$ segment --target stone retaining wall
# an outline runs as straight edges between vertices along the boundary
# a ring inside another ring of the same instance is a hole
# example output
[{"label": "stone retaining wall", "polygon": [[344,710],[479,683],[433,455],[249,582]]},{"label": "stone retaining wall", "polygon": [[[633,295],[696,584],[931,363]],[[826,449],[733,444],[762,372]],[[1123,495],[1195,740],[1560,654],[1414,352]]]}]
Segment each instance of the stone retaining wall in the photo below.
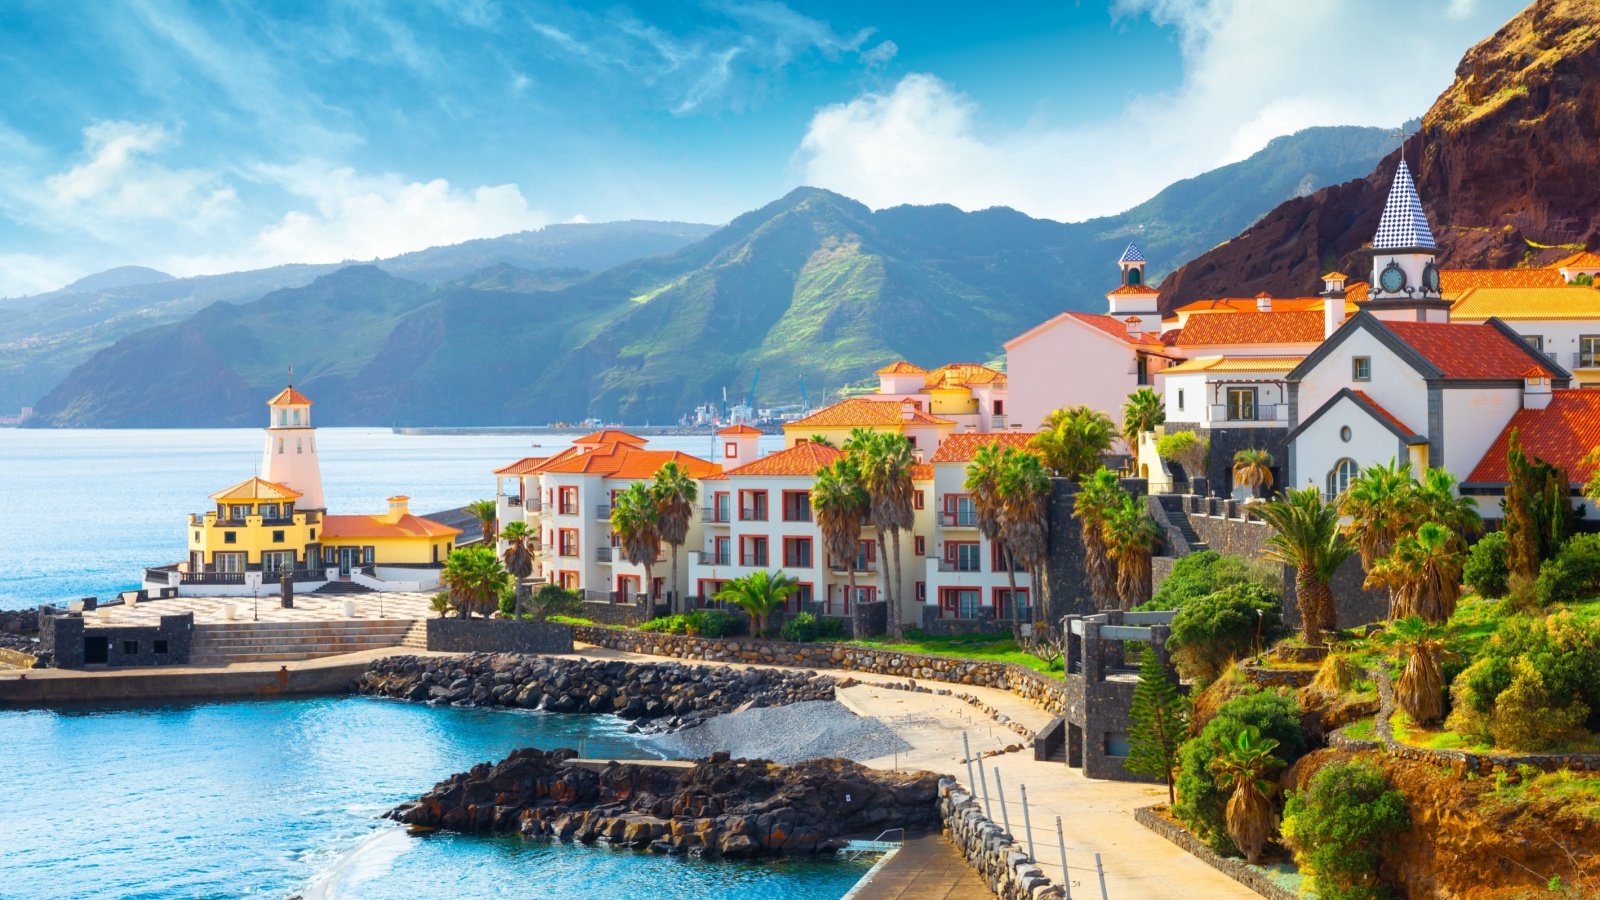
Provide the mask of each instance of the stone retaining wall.
[{"label": "stone retaining wall", "polygon": [[981,805],[972,795],[951,779],[942,777],[939,782],[939,810],[947,837],[1000,900],[1056,900],[1064,897],[1064,890],[1045,876],[1040,868],[1028,858],[1024,847],[1001,827],[984,816]]},{"label": "stone retaining wall", "polygon": [[1239,860],[1218,855],[1203,841],[1160,813],[1166,807],[1157,805],[1137,808],[1134,813],[1136,821],[1260,895],[1275,900],[1298,900],[1298,895],[1276,884],[1260,871]]},{"label": "stone retaining wall", "polygon": [[573,649],[572,627],[557,623],[484,619],[432,618],[426,621],[426,641],[428,651],[445,652],[483,652],[549,654],[571,653]]},{"label": "stone retaining wall", "polygon": [[611,629],[588,626],[574,626],[575,640],[622,651],[660,657],[819,669],[839,669],[1007,690],[1056,716],[1065,712],[1068,699],[1065,682],[1016,664],[897,652],[862,646],[828,643],[792,643],[750,638],[720,639]]},{"label": "stone retaining wall", "polygon": [[1395,739],[1389,718],[1395,709],[1393,687],[1387,672],[1381,669],[1369,669],[1366,674],[1374,680],[1378,691],[1380,707],[1375,720],[1376,741],[1346,737],[1341,728],[1328,736],[1328,745],[1351,751],[1378,750],[1399,758],[1447,767],[1456,778],[1463,778],[1469,775],[1488,776],[1498,772],[1514,772],[1521,766],[1530,766],[1546,771],[1566,769],[1578,771],[1600,771],[1600,753],[1493,753],[1425,748],[1405,744]]}]

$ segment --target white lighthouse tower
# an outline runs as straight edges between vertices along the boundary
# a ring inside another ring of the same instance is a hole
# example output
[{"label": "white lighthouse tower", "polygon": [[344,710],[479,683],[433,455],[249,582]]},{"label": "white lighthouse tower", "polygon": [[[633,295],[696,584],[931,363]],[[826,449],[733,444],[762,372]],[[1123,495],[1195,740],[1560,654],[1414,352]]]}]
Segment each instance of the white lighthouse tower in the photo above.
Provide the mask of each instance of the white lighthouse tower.
[{"label": "white lighthouse tower", "polygon": [[315,439],[315,429],[311,426],[310,413],[311,401],[293,388],[292,383],[269,401],[269,424],[265,432],[265,443],[260,477],[267,481],[283,485],[301,493],[298,508],[304,510],[326,510]]}]

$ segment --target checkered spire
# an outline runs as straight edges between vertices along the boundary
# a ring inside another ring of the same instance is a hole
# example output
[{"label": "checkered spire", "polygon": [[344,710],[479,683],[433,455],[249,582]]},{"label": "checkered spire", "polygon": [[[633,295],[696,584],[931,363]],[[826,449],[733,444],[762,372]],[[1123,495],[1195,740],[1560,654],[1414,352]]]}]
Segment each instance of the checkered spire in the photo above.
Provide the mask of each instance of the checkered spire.
[{"label": "checkered spire", "polygon": [[1373,249],[1435,248],[1436,244],[1407,164],[1403,158],[1398,165],[1373,243]]},{"label": "checkered spire", "polygon": [[1119,263],[1134,262],[1145,262],[1147,261],[1145,256],[1135,243],[1130,243],[1125,250],[1119,259]]}]

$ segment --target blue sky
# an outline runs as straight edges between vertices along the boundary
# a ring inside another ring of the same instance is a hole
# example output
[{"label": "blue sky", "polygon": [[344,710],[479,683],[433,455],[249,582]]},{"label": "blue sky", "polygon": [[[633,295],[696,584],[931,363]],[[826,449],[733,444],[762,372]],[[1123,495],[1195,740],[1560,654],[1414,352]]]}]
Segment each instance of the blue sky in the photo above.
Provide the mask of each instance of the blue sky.
[{"label": "blue sky", "polygon": [[1133,0],[1038,3],[559,3],[474,0],[278,3],[9,0],[0,14],[0,296],[36,292],[113,265],[142,264],[188,275],[288,262],[362,259],[574,219],[666,218],[720,223],[806,182],[835,189],[875,206],[948,201],[968,209],[1002,204],[1065,221],[1120,211],[1175,180],[1250,154],[1272,137],[1314,124],[1394,125],[1421,112],[1448,83],[1459,54],[1517,12],[1514,0]]}]

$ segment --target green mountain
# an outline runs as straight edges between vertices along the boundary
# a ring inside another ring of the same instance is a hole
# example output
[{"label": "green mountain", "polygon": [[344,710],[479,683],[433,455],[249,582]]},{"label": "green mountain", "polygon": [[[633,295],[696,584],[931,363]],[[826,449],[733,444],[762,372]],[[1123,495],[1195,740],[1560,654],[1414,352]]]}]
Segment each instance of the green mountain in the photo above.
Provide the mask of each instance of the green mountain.
[{"label": "green mountain", "polygon": [[[0,299],[0,412],[32,404],[60,383],[73,368],[122,337],[149,327],[180,320],[213,303],[248,303],[281,288],[306,286],[318,277],[338,270],[341,265],[289,265],[254,271],[178,279],[143,267],[122,267],[86,277],[58,291],[28,297]],[[451,282],[500,266],[508,270],[500,276],[524,290],[556,288],[633,259],[678,249],[713,232],[716,226],[669,222],[629,222],[553,225],[539,230],[427,249],[375,262],[382,269],[398,276],[429,283]]]},{"label": "green mountain", "polygon": [[128,335],[81,365],[38,404],[36,424],[63,426],[184,426],[253,423],[262,397],[278,388],[291,362],[299,385],[315,398],[321,424],[523,424],[597,417],[624,422],[671,421],[701,401],[744,396],[758,379],[760,405],[795,403],[803,391],[813,403],[897,357],[923,364],[994,359],[1003,341],[1063,309],[1101,310],[1123,245],[1136,239],[1159,270],[1172,268],[1223,239],[1284,199],[1370,168],[1395,141],[1394,131],[1328,127],[1281,138],[1250,159],[1177,184],[1122,215],[1065,225],[1002,208],[967,213],[948,205],[876,210],[828,191],[803,187],[689,245],[581,278],[569,268],[498,263],[444,280],[437,269],[412,281],[390,266],[352,266],[246,304],[215,304],[185,319]]}]

